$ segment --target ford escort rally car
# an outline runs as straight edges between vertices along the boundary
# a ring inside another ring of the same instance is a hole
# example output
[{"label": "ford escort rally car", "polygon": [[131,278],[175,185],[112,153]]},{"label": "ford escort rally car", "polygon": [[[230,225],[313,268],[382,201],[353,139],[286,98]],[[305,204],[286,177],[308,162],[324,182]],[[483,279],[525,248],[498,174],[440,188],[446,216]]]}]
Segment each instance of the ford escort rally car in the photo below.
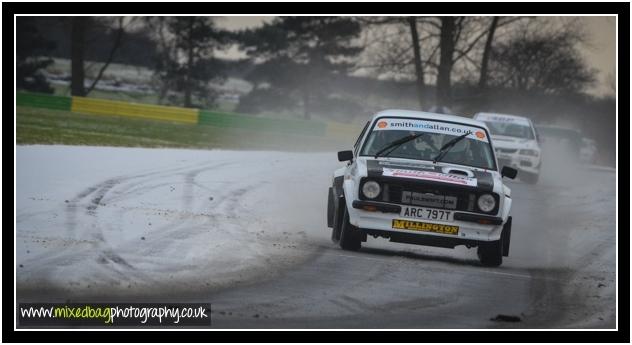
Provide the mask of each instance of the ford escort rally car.
[{"label": "ford escort rally car", "polygon": [[474,119],[485,122],[488,127],[500,163],[506,165],[516,168],[519,172],[519,178],[525,182],[532,184],[537,183],[539,177],[541,165],[541,150],[537,131],[530,119],[521,116],[495,113],[477,113],[474,117]]},{"label": "ford escort rally car", "polygon": [[358,250],[369,236],[386,238],[393,242],[406,243],[451,248],[460,245],[476,247],[481,264],[489,266],[501,266],[503,256],[508,256],[511,232],[511,191],[502,181],[502,177],[515,178],[517,171],[510,167],[499,168],[486,123],[463,117],[406,110],[386,110],[376,114],[365,126],[352,150],[338,152],[338,160],[348,164],[334,172],[328,199],[327,222],[332,231],[332,240],[346,250]]}]

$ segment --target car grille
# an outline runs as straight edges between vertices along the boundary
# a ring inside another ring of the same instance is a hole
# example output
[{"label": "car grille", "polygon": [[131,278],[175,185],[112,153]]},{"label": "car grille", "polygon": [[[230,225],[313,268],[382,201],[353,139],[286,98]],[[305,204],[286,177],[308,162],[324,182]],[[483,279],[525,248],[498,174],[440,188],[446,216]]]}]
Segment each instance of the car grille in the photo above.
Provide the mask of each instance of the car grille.
[{"label": "car grille", "polygon": [[[394,180],[382,178],[376,181],[382,186],[382,194],[375,200],[397,204],[424,207],[424,205],[414,204],[411,202],[402,202],[402,193],[409,192],[427,194],[433,194],[437,196],[443,196],[456,198],[456,206],[446,204],[447,207],[442,207],[426,205],[425,207],[439,208],[454,211],[461,211],[485,213],[477,209],[476,201],[480,192],[474,191],[468,191],[458,187],[430,185],[417,181],[410,181]],[[499,204],[498,196],[494,193],[490,193],[496,198],[497,206],[493,211],[485,214],[496,214]],[[367,200],[362,193],[360,191],[360,199]]]},{"label": "car grille", "polygon": [[517,152],[519,150],[517,149],[510,149],[500,148],[496,148],[496,151],[502,153],[512,154]]}]

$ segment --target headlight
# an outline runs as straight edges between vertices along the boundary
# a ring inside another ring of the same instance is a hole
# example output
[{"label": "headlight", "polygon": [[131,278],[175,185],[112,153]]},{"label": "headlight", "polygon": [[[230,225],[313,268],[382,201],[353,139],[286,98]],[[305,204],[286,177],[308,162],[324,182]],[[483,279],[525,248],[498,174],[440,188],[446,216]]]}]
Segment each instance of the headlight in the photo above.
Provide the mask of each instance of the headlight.
[{"label": "headlight", "polygon": [[530,156],[535,156],[536,158],[539,154],[539,152],[537,150],[529,149],[521,149],[518,154]]},{"label": "headlight", "polygon": [[372,199],[376,198],[380,193],[381,189],[379,184],[377,182],[373,181],[368,181],[363,184],[362,191],[365,197]]},{"label": "headlight", "polygon": [[477,202],[479,209],[485,212],[489,212],[493,210],[496,206],[496,202],[494,198],[491,194],[484,194],[479,197]]}]

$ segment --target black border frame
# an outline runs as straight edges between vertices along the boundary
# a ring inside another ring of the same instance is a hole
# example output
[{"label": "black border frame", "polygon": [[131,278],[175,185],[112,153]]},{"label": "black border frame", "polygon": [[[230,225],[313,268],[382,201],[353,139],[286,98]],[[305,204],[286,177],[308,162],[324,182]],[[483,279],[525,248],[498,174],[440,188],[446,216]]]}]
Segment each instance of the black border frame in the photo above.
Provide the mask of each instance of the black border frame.
[{"label": "black border frame", "polygon": [[[490,342],[494,343],[536,341],[555,342],[630,342],[629,265],[629,214],[624,211],[618,221],[618,310],[618,331],[564,331],[560,332],[547,330],[527,331],[467,331],[453,332],[431,331],[406,331],[393,333],[389,331],[356,332],[345,334],[334,331],[327,332],[319,331],[271,331],[227,332],[215,331],[211,333],[170,331],[113,331],[96,333],[91,331],[13,331],[13,319],[15,311],[9,304],[13,305],[14,263],[9,254],[13,252],[14,232],[3,231],[4,252],[3,273],[4,281],[2,294],[4,303],[2,341],[7,342],[116,342],[120,341],[153,342],[309,342],[346,341],[371,343],[378,342]],[[589,3],[390,3],[363,3],[360,10],[362,14],[424,13],[452,13],[456,12],[497,14],[514,13],[535,13],[583,15],[588,14],[618,15],[618,61],[624,61],[617,66],[619,79],[617,94],[624,97],[617,97],[619,138],[617,171],[623,162],[624,172],[630,172],[629,153],[629,99],[624,96],[629,95],[629,27],[630,3],[595,2]],[[333,12],[337,14],[354,13],[353,7],[341,4],[305,3],[154,3],[149,6],[145,3],[3,3],[4,35],[3,44],[6,56],[13,48],[13,16],[18,13],[33,14],[122,13],[135,14],[139,13],[152,14],[170,13],[177,14],[214,12],[223,14],[264,13],[275,13],[280,14]],[[15,166],[10,153],[4,156],[4,208],[8,214],[11,207],[9,167]],[[5,103],[6,112],[3,118],[5,145],[11,137],[15,146],[15,133],[11,118],[6,115],[13,111],[14,101]],[[8,77],[14,66],[14,60],[6,58],[3,63],[5,74],[3,81],[6,99],[14,88],[14,81]],[[629,193],[623,193],[619,207],[629,206],[627,197]],[[629,187],[629,179],[624,175],[619,180],[620,186]],[[10,229],[9,216],[4,216],[5,229]]]}]

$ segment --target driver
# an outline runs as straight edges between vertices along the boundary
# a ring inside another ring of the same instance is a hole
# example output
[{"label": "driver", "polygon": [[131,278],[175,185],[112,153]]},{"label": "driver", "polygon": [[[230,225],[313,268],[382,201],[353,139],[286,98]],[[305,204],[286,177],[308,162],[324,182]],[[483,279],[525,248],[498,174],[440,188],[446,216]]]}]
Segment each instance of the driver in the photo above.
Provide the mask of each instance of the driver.
[{"label": "driver", "polygon": [[[395,150],[400,154],[406,157],[417,158],[421,158],[422,150],[425,150],[423,139],[419,137],[414,140],[405,143]],[[419,134],[419,132],[412,131],[408,131],[407,136],[414,136]]]},{"label": "driver", "polygon": [[388,132],[392,132],[393,131],[385,130],[381,130],[377,131],[374,131],[375,135],[371,144],[372,150],[370,154],[374,154],[379,150],[387,145],[394,140]]},{"label": "driver", "polygon": [[[467,140],[462,140],[455,145],[445,156],[442,161],[451,163],[460,164],[465,164],[471,156],[471,152],[469,147],[470,145],[469,140],[465,139]],[[452,139],[446,135],[446,142]]]},{"label": "driver", "polygon": [[415,139],[412,143],[418,154],[421,159],[426,159],[428,160],[436,154],[437,149],[433,143],[432,137],[423,137],[423,136]]}]

